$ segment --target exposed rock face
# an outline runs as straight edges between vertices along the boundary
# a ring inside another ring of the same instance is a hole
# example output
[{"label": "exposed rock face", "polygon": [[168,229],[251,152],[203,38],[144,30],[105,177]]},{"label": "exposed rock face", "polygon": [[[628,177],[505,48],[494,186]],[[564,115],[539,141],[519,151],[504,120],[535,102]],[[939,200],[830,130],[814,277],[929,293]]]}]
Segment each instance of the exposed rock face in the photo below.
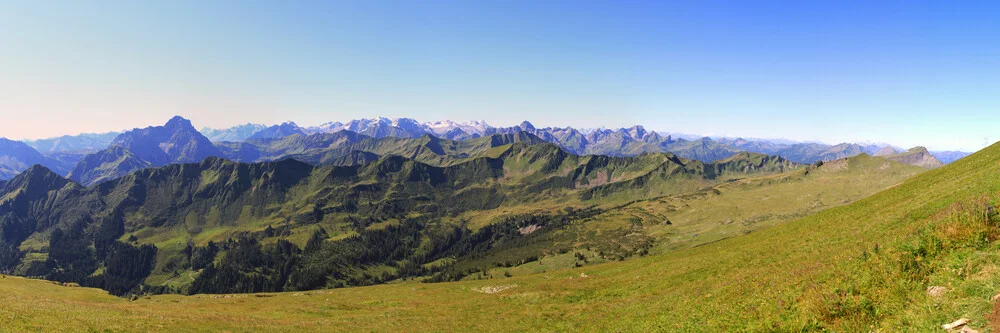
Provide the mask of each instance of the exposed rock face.
[{"label": "exposed rock face", "polygon": [[897,154],[885,156],[887,159],[906,164],[918,166],[930,169],[937,168],[943,166],[943,163],[938,160],[923,147],[916,147],[905,152]]}]

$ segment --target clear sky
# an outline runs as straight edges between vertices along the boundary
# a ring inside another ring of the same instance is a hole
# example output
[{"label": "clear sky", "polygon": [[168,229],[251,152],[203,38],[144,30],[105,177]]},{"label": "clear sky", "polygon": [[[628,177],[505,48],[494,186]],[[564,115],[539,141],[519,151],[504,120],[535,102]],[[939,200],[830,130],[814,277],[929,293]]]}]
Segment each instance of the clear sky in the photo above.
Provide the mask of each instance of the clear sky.
[{"label": "clear sky", "polygon": [[882,141],[902,146],[925,145],[932,149],[976,150],[1000,136],[1000,37],[999,2],[949,1],[619,1],[257,1],[3,1],[0,5],[0,136],[21,139],[159,125],[176,113],[191,119],[197,126],[226,127],[245,122],[276,123],[291,120],[303,125],[365,117],[411,117],[422,121],[483,119],[494,125],[512,125],[528,119],[538,126],[617,127],[641,124],[652,130],[718,135],[826,141]]}]

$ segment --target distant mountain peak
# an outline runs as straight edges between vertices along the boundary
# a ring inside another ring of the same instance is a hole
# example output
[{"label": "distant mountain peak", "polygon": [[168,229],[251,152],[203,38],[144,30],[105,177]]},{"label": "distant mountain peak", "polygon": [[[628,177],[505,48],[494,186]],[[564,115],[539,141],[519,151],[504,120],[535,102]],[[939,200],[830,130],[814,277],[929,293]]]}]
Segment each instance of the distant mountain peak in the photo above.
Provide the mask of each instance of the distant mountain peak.
[{"label": "distant mountain peak", "polygon": [[253,134],[247,137],[247,139],[269,139],[280,138],[298,134],[303,135],[308,134],[294,122],[289,121],[276,125],[267,127],[257,131]]},{"label": "distant mountain peak", "polygon": [[647,135],[647,131],[646,130],[643,126],[639,125],[636,125],[626,130],[628,131],[628,132],[633,138],[638,139],[642,139]]},{"label": "distant mountain peak", "polygon": [[187,119],[180,116],[173,116],[163,127],[174,128],[180,128],[178,127],[189,128],[195,129],[194,128],[190,120]]},{"label": "distant mountain peak", "polygon": [[534,131],[537,129],[528,121],[526,120],[521,123],[517,126],[526,131]]},{"label": "distant mountain peak", "polygon": [[83,157],[70,174],[71,178],[83,184],[90,184],[124,175],[136,170],[150,166],[159,166],[174,163],[188,163],[199,162],[209,156],[222,156],[222,151],[192,125],[190,121],[180,116],[175,116],[162,126],[153,126],[141,129],[134,129],[121,134],[114,140],[109,148]]},{"label": "distant mountain peak", "polygon": [[487,121],[481,120],[471,120],[473,121],[468,121],[462,124],[465,125],[471,126],[488,127],[493,127],[486,122]]},{"label": "distant mountain peak", "polygon": [[417,125],[413,125],[413,129],[432,133],[439,136],[449,139],[457,140],[481,137],[496,132],[495,128],[489,125],[484,121],[468,121],[463,123],[459,123],[451,120],[438,120]]},{"label": "distant mountain peak", "polygon": [[395,118],[397,119],[393,119],[392,124],[395,126],[404,126],[408,125],[413,126],[419,126],[419,122],[414,119],[410,118]]},{"label": "distant mountain peak", "polygon": [[881,149],[876,153],[875,152],[875,156],[885,156],[894,155],[899,153],[896,149],[890,146],[886,146]]}]

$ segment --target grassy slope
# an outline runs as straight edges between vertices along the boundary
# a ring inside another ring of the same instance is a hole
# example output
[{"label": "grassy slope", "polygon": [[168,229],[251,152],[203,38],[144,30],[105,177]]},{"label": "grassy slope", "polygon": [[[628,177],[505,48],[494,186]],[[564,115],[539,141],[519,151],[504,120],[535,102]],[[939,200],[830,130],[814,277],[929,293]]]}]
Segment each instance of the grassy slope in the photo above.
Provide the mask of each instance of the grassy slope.
[{"label": "grassy slope", "polygon": [[[921,168],[887,161],[882,158],[860,155],[846,159],[830,162],[825,166],[804,175],[802,170],[789,173],[745,179],[729,182],[695,192],[640,201],[616,211],[607,213],[605,218],[631,218],[641,220],[648,233],[658,239],[662,250],[685,248],[745,234],[813,214],[829,208],[850,203],[897,184],[926,170]],[[669,220],[671,225],[663,224]]]},{"label": "grassy slope", "polygon": [[[813,170],[806,174],[803,169],[781,174],[741,179],[687,193],[643,200],[622,206],[616,203],[600,205],[609,211],[576,225],[566,231],[577,239],[577,252],[586,256],[590,264],[604,261],[594,252],[616,248],[606,242],[617,242],[627,248],[634,246],[635,239],[620,236],[638,228],[643,236],[648,235],[657,238],[653,254],[696,246],[746,234],[765,228],[781,224],[834,207],[853,202],[890,187],[927,170],[922,168],[887,161],[883,158],[861,155],[827,163],[825,167]],[[506,274],[520,275],[573,267],[576,263],[571,254],[545,257],[541,263],[532,262],[512,269],[498,268],[491,271],[494,278]],[[565,207],[553,202],[546,201],[521,207],[527,211],[548,209],[554,211]],[[467,214],[471,221],[483,220],[483,216]],[[509,207],[499,212],[512,212]],[[589,247],[592,251],[582,251]]]},{"label": "grassy slope", "polygon": [[[0,279],[0,317],[12,318],[16,329],[76,329],[83,327],[140,330],[175,327],[185,330],[232,329],[392,331],[477,329],[491,331],[555,330],[640,331],[800,330],[820,327],[849,330],[867,329],[869,322],[881,321],[887,325],[940,325],[939,321],[913,322],[906,318],[922,317],[918,307],[903,308],[902,302],[880,304],[876,296],[873,307],[883,311],[875,320],[852,313],[831,319],[826,314],[831,305],[823,303],[845,286],[845,280],[857,267],[856,259],[878,242],[888,249],[910,237],[919,226],[925,225],[953,202],[973,199],[1000,188],[998,146],[850,205],[831,209],[784,225],[698,247],[627,261],[508,278],[436,284],[408,283],[301,293],[288,293],[266,298],[240,295],[229,298],[161,296],[130,302],[112,297],[99,290],[69,288],[15,278]],[[926,303],[923,281],[898,291],[902,297]],[[945,318],[965,314],[980,322],[985,308],[981,304],[968,312],[957,307],[936,315]],[[475,291],[476,287],[517,285],[494,295]],[[882,282],[894,285],[893,275],[885,275]],[[928,280],[948,278],[931,275]]]}]

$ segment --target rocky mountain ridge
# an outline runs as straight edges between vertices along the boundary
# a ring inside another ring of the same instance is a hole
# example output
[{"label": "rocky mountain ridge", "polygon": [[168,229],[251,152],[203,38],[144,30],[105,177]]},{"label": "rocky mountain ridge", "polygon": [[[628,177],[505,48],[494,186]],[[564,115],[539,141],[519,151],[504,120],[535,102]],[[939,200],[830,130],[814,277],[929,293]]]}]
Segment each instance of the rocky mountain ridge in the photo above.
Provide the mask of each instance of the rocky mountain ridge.
[{"label": "rocky mountain ridge", "polygon": [[[502,135],[526,133],[578,155],[636,156],[641,154],[671,152],[681,157],[708,162],[722,160],[744,151],[780,156],[793,162],[805,164],[848,157],[863,153],[888,156],[898,152],[896,147],[886,145],[846,143],[831,145],[816,143],[789,143],[778,140],[765,140],[720,138],[684,139],[649,130],[639,125],[627,128],[611,129],[603,128],[579,130],[572,127],[552,127],[538,128],[528,121],[509,127],[494,127],[484,121],[456,122],[447,120],[423,123],[407,118],[378,118],[326,123],[318,126],[302,127],[291,121],[271,126],[245,124],[226,129],[209,129],[195,130],[190,121],[181,117],[175,117],[164,125],[131,130],[117,135],[99,150],[94,150],[109,134],[76,136],[33,141],[36,147],[46,149],[43,153],[26,145],[0,145],[0,179],[8,179],[32,165],[41,164],[58,173],[85,184],[116,178],[138,169],[175,163],[197,162],[206,157],[213,156],[245,161],[293,157],[345,162],[369,160],[372,156],[363,154],[350,155],[351,150],[327,151],[325,157],[277,154],[273,151],[306,151],[307,146],[292,147],[297,144],[314,145],[327,139],[313,135],[349,132],[376,139],[392,138],[409,139],[431,137],[454,141],[463,141]],[[933,152],[921,156],[899,157],[904,161],[931,168],[961,158],[963,153],[947,151],[944,162],[935,160]],[[379,157],[386,151],[401,152],[381,146],[374,150],[359,149]],[[90,142],[85,144],[68,142]]]}]

